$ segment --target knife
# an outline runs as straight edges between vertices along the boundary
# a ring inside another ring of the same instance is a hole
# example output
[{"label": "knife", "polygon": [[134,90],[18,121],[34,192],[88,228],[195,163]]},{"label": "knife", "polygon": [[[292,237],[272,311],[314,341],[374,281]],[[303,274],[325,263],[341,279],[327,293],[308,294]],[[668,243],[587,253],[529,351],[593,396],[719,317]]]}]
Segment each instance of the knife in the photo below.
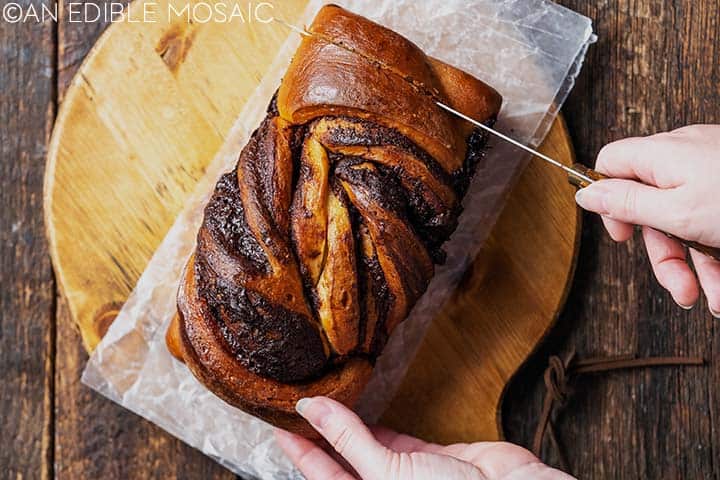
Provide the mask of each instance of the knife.
[{"label": "knife", "polygon": [[[584,188],[597,181],[611,178],[579,163],[568,166],[518,141],[479,121],[472,118],[436,99],[432,96],[437,106],[459,118],[468,122],[494,136],[499,138],[564,171],[568,176],[568,181],[578,189]],[[681,243],[684,247],[693,249],[715,260],[720,262],[720,248],[709,246],[693,241],[683,239],[669,233],[655,229],[668,237]],[[305,37],[315,37],[314,33],[278,18],[274,16],[273,20],[296,32]],[[344,45],[322,38],[324,40],[352,53],[358,53]],[[415,83],[411,82],[414,87],[419,88]],[[403,77],[404,82],[409,80]]]}]

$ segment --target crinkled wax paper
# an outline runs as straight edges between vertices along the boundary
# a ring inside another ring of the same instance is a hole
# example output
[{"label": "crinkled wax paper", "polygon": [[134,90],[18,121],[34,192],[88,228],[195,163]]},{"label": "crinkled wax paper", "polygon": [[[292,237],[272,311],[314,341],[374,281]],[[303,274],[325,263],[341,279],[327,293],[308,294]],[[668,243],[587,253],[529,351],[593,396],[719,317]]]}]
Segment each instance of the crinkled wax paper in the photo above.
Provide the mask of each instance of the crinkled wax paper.
[{"label": "crinkled wax paper", "polygon": [[[220,174],[232,168],[251,131],[256,128],[301,38],[291,31],[273,66],[253,94],[192,197],[164,239],[116,320],[90,359],[83,376],[83,382],[118,403],[144,417],[243,476],[266,479],[301,478],[274,443],[271,426],[224,403],[198,383],[185,366],[169,356],[163,336],[175,309],[175,299],[180,271],[193,248],[204,205]],[[391,28],[417,43],[425,52],[472,73],[500,91],[505,101],[497,127],[525,142],[536,144],[543,138],[578,73],[587,48],[594,39],[589,19],[546,0],[355,0],[335,2]],[[503,205],[507,191],[528,159],[507,145],[494,142],[465,199],[465,209],[459,227],[446,246],[448,261],[437,272],[427,291],[402,325],[393,334],[356,409],[368,421],[376,420],[394,394],[432,319],[452,292],[462,272],[486,238]],[[323,2],[313,0],[302,17],[308,25]]]}]

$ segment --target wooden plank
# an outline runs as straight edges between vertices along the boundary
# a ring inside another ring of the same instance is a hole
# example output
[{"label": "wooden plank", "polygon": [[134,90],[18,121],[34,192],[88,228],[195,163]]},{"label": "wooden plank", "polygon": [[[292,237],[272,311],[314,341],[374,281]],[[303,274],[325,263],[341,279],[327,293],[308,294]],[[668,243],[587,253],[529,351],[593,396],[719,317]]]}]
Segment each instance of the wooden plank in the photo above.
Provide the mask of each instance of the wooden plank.
[{"label": "wooden plank", "polygon": [[[575,284],[566,309],[548,344],[513,383],[504,408],[506,438],[530,446],[543,390],[541,378],[547,355],[574,346],[581,355],[629,354],[648,355],[700,355],[708,359],[707,367],[669,368],[608,374],[583,380],[558,425],[573,472],[581,478],[717,478],[720,454],[720,431],[717,424],[720,405],[720,333],[703,300],[691,312],[682,311],[653,278],[639,234],[625,246],[611,242],[596,216],[587,215]],[[628,136],[645,135],[693,123],[720,123],[720,22],[720,8],[716,0],[666,2],[647,0],[614,0],[603,2],[564,0],[560,2],[593,18],[600,41],[592,47],[581,78],[564,110],[580,161],[590,165],[604,143]]]},{"label": "wooden plank", "polygon": [[[4,439],[0,452],[1,475],[11,478],[48,478],[52,476],[53,401],[54,323],[54,282],[46,245],[42,215],[42,187],[46,150],[55,110],[54,60],[55,56],[54,27],[52,23],[37,24],[32,22],[14,24],[0,19],[0,173],[0,282],[2,289],[0,296],[0,400],[0,438]],[[37,8],[41,2],[21,2],[26,6],[31,3]]]},{"label": "wooden plank", "polygon": [[[165,478],[234,478],[231,474],[217,463],[134,414],[105,399],[80,383],[80,375],[88,359],[77,330],[73,324],[67,305],[58,294],[57,326],[58,338],[55,381],[56,385],[55,406],[56,410],[55,447],[56,479],[97,478],[146,478],[150,476]],[[71,23],[68,17],[67,0],[63,0],[58,36],[58,86],[60,97],[64,98],[65,91],[87,53],[107,25],[100,23]],[[95,2],[102,5],[107,2]]]}]

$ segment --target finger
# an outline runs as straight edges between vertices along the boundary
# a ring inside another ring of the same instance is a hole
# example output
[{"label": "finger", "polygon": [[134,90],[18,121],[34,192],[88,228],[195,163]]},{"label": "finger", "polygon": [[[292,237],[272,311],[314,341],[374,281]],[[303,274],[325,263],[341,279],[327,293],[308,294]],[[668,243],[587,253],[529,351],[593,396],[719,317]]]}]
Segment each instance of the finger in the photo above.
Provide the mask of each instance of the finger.
[{"label": "finger", "polygon": [[634,230],[633,225],[604,216],[601,216],[603,223],[610,236],[614,241],[621,242],[627,241],[632,237]]},{"label": "finger", "polygon": [[678,140],[677,136],[671,133],[664,133],[647,137],[637,137],[625,139],[611,143],[602,148],[598,155],[595,170],[615,178],[636,179],[648,184],[663,188],[672,188],[683,183],[681,161],[687,155],[681,151],[685,146],[685,142]]},{"label": "finger", "polygon": [[705,293],[711,314],[716,318],[720,318],[720,262],[713,259],[690,248],[691,255],[702,288]]},{"label": "finger", "polygon": [[356,414],[340,403],[325,397],[302,398],[297,404],[297,410],[357,472],[362,478],[378,478],[382,476],[382,471],[389,457],[390,451],[375,439],[369,429]]},{"label": "finger", "polygon": [[430,444],[420,439],[399,433],[385,427],[379,426],[371,426],[370,430],[378,442],[391,450],[398,452],[410,452],[419,451],[430,452],[442,448],[440,445]]},{"label": "finger", "polygon": [[307,480],[354,480],[354,477],[317,445],[309,440],[281,429],[274,429],[275,437],[277,443],[296,467],[300,470]]},{"label": "finger", "polygon": [[537,457],[527,450],[521,447],[505,442],[491,442],[479,442],[471,444],[461,443],[448,445],[442,449],[442,453],[473,464],[479,467],[488,477],[493,478],[500,476],[505,473],[509,469],[527,463],[538,461]]},{"label": "finger", "polygon": [[663,190],[628,180],[609,179],[596,182],[578,191],[576,195],[576,201],[582,208],[598,213],[611,219],[629,224],[650,226],[673,233],[682,228],[683,220],[678,212],[680,202],[674,198],[674,190]]},{"label": "finger", "polygon": [[541,463],[539,459],[529,451],[519,446],[506,442],[479,442],[472,444],[460,444],[450,445],[444,448],[441,453],[452,456],[458,459],[472,464],[479,468],[489,480],[502,478],[506,480],[527,478],[540,479],[569,479],[570,477]]},{"label": "finger", "polygon": [[649,259],[658,282],[669,291],[676,303],[683,308],[690,309],[697,301],[699,297],[699,289],[697,279],[687,263],[686,252],[683,246],[678,242],[651,228],[643,227],[643,236]]}]

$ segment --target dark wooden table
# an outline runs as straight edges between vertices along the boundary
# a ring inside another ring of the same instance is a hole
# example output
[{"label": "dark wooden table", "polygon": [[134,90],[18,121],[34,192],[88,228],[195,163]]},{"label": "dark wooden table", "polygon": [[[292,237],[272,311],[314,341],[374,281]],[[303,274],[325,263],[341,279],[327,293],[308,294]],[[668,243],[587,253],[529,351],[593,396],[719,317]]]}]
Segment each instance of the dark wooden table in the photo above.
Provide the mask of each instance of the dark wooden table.
[{"label": "dark wooden table", "polygon": [[[78,380],[86,357],[56,287],[43,230],[42,183],[46,151],[54,117],[70,79],[104,25],[69,23],[66,0],[60,0],[61,22],[11,24],[0,20],[0,198],[0,281],[2,288],[0,319],[0,478],[144,478],[151,476],[194,478],[231,478],[230,474],[196,451],[82,386]],[[584,478],[720,478],[720,334],[703,301],[688,313],[678,308],[653,279],[639,236],[623,246],[611,243],[596,217],[587,216],[576,278],[566,308],[551,336],[511,386],[503,411],[508,439],[529,446],[544,390],[540,377],[548,355],[575,348],[580,356],[617,354],[654,355],[700,355],[708,360],[708,366],[638,370],[605,374],[582,380],[556,425],[574,473]],[[580,161],[590,165],[603,144],[626,136],[645,135],[693,123],[720,123],[720,3],[716,0],[562,0],[564,4],[593,18],[600,41],[592,47],[585,68],[564,110]],[[40,6],[41,0],[18,0],[22,4]],[[552,451],[547,460],[558,461]]]}]

